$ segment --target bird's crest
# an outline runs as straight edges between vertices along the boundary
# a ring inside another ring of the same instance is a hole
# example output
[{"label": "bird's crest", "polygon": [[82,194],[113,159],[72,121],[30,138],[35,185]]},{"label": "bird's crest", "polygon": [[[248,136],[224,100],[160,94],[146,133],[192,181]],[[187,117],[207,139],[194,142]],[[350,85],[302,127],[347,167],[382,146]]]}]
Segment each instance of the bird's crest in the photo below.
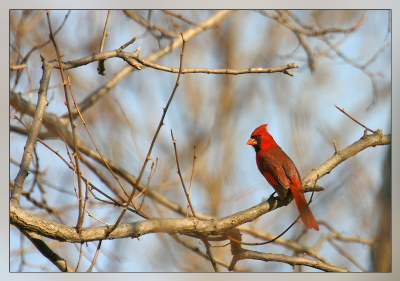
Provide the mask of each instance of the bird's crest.
[{"label": "bird's crest", "polygon": [[268,124],[262,124],[253,131],[252,136],[261,135],[265,135],[267,132],[267,128]]}]

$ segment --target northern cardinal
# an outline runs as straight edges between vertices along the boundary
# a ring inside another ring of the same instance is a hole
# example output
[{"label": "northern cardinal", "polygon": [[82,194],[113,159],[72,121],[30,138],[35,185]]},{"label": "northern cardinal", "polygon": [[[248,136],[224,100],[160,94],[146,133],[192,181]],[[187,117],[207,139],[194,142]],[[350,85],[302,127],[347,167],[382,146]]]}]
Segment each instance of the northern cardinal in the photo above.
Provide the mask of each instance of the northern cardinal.
[{"label": "northern cardinal", "polygon": [[300,176],[293,162],[285,152],[279,146],[267,131],[267,124],[263,124],[256,128],[247,142],[247,144],[254,147],[256,154],[256,160],[258,168],[261,173],[275,190],[282,201],[287,198],[289,192],[292,194],[300,214],[301,219],[306,227],[314,229],[318,231],[319,227],[308,205],[304,195]]}]

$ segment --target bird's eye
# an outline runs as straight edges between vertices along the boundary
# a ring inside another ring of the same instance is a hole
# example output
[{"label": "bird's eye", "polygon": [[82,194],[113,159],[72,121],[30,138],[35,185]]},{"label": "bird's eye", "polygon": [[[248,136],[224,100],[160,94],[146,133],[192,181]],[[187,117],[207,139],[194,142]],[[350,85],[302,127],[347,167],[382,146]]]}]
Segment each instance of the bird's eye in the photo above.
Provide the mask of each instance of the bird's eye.
[{"label": "bird's eye", "polygon": [[256,135],[255,138],[256,140],[260,140],[261,139],[261,135]]}]

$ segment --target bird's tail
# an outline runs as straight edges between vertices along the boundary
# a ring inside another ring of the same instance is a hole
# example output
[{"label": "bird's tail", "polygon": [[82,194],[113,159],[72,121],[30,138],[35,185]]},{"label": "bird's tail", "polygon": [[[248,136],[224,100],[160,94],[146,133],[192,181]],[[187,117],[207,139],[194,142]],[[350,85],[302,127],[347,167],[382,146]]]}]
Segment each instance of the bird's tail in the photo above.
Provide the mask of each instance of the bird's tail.
[{"label": "bird's tail", "polygon": [[315,229],[316,231],[320,230],[317,222],[314,217],[312,212],[308,205],[303,192],[301,191],[303,190],[299,190],[296,188],[295,190],[291,190],[296,204],[300,214],[300,217],[302,221],[306,227]]}]

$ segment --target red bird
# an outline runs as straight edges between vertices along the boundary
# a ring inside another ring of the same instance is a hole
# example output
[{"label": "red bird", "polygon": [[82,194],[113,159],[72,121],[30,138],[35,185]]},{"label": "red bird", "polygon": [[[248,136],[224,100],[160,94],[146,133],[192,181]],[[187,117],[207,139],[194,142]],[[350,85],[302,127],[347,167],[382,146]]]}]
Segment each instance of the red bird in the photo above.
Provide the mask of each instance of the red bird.
[{"label": "red bird", "polygon": [[319,227],[308,205],[304,195],[300,176],[293,162],[285,152],[279,146],[267,131],[267,124],[263,124],[256,128],[251,135],[251,137],[247,142],[247,144],[253,146],[256,152],[256,160],[258,168],[261,173],[275,190],[281,200],[286,199],[289,191],[292,194],[300,214],[301,219],[306,227],[314,229],[318,231]]}]

